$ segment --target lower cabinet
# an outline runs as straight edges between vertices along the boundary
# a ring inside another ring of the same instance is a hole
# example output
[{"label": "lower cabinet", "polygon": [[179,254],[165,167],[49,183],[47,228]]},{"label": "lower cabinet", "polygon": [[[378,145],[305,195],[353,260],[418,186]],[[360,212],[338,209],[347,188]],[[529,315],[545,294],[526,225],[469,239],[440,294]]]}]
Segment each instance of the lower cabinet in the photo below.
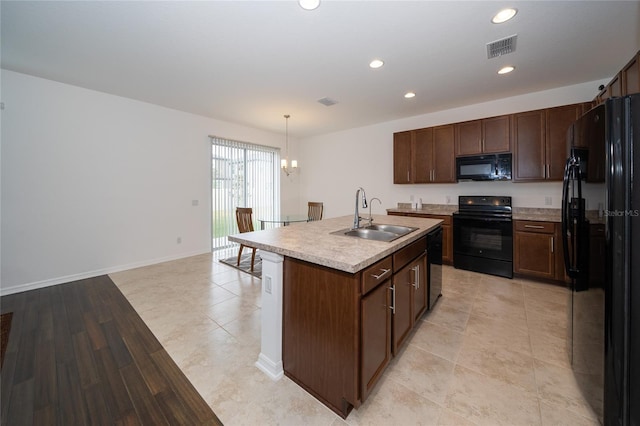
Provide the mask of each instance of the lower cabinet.
[{"label": "lower cabinet", "polygon": [[359,407],[366,399],[381,376],[393,355],[397,354],[427,306],[427,298],[426,237],[423,237],[356,274],[351,274],[299,260],[285,257],[283,269],[283,366],[286,375],[345,419],[353,407]]},{"label": "lower cabinet", "polygon": [[392,308],[393,316],[393,353],[396,354],[410,333],[415,323],[422,315],[425,311],[427,306],[426,275],[426,256],[422,255],[417,259],[405,266],[398,272],[394,274],[392,290],[393,302]]},{"label": "lower cabinet", "polygon": [[514,225],[514,273],[524,276],[543,278],[554,280],[564,280],[563,258],[560,234],[560,224],[553,222],[531,221],[515,220]]}]

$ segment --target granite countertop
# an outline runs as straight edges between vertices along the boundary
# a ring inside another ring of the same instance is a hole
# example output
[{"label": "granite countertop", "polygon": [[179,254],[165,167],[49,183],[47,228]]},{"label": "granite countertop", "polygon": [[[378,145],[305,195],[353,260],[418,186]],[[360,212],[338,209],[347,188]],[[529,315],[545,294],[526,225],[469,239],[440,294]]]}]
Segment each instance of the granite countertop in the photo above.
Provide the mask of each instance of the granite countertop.
[{"label": "granite countertop", "polygon": [[536,221],[557,222],[561,222],[561,209],[543,208],[536,208],[514,207],[512,212],[513,220],[525,220]]},{"label": "granite countertop", "polygon": [[387,212],[400,213],[411,213],[441,215],[450,215],[458,210],[458,204],[423,204],[421,209],[413,208],[411,207],[411,203],[398,203],[398,208],[391,208],[386,210]]},{"label": "granite countertop", "polygon": [[391,242],[385,242],[331,234],[333,231],[351,228],[354,216],[346,216],[305,223],[293,224],[289,226],[228,236],[228,240],[252,246],[259,249],[302,260],[350,273],[355,273],[380,260],[425,235],[440,224],[441,220],[401,216],[373,215],[374,224],[389,224],[418,227],[419,229]]}]

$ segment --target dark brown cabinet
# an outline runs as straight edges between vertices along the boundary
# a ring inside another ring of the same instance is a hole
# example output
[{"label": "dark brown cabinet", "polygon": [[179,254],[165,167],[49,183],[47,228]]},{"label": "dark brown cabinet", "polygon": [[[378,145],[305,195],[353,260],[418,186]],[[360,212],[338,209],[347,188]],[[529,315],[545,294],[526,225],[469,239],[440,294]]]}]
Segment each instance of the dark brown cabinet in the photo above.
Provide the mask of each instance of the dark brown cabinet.
[{"label": "dark brown cabinet", "polygon": [[394,184],[422,183],[455,182],[452,134],[451,139],[445,130],[437,128],[428,128],[396,133],[394,135]]},{"label": "dark brown cabinet", "polygon": [[514,181],[531,181],[550,180],[559,181],[563,180],[564,167],[568,152],[567,132],[572,123],[578,119],[584,111],[588,109],[587,104],[581,103],[521,113],[513,115],[514,173]]},{"label": "dark brown cabinet", "polygon": [[564,274],[562,264],[562,247],[560,243],[559,225],[553,222],[531,221],[516,220],[514,224],[514,273],[525,276],[544,278],[554,280],[564,280]]},{"label": "dark brown cabinet", "polygon": [[640,52],[638,52],[632,60],[623,68],[621,72],[622,80],[622,87],[623,95],[627,95],[631,94],[640,93]]},{"label": "dark brown cabinet", "polygon": [[415,323],[422,315],[426,309],[427,304],[426,279],[426,256],[422,255],[417,259],[405,266],[398,272],[394,274],[393,281],[393,322],[393,353],[396,355],[410,333]]},{"label": "dark brown cabinet", "polygon": [[456,156],[474,155],[485,153],[497,153],[510,151],[510,115],[496,117],[459,123],[454,124],[455,134]]},{"label": "dark brown cabinet", "polygon": [[567,132],[572,123],[576,121],[582,114],[585,109],[584,103],[564,106],[546,109],[545,159],[546,170],[545,179],[561,181],[563,178],[565,162],[568,155],[568,151]]},{"label": "dark brown cabinet", "polygon": [[361,384],[362,400],[365,400],[384,371],[391,358],[391,308],[390,293],[391,283],[388,279],[362,298],[361,305],[362,337]]},{"label": "dark brown cabinet", "polygon": [[546,173],[545,140],[545,121],[546,117],[544,109],[516,114],[513,117],[513,132],[512,137],[514,153],[513,164],[513,180],[517,181],[540,180],[545,179]]},{"label": "dark brown cabinet", "polygon": [[403,132],[394,133],[393,147],[394,169],[394,183],[397,184],[413,183],[414,178],[412,175],[412,157],[413,131],[405,131]]},{"label": "dark brown cabinet", "polygon": [[360,406],[371,392],[390,360],[406,340],[415,323],[426,309],[427,298],[426,259],[426,237],[423,237],[359,272],[352,274],[285,256],[283,267],[283,364],[285,374],[341,416],[346,417],[351,409]]}]

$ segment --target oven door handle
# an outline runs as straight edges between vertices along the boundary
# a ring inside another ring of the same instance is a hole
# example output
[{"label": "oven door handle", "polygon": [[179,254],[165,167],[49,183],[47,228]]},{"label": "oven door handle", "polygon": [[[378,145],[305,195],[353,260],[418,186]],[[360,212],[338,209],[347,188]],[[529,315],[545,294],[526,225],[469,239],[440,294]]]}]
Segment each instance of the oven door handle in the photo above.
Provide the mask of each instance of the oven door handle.
[{"label": "oven door handle", "polygon": [[486,222],[512,222],[512,218],[504,218],[490,217],[468,216],[461,216],[457,215],[459,216],[454,216],[454,220],[472,220]]}]

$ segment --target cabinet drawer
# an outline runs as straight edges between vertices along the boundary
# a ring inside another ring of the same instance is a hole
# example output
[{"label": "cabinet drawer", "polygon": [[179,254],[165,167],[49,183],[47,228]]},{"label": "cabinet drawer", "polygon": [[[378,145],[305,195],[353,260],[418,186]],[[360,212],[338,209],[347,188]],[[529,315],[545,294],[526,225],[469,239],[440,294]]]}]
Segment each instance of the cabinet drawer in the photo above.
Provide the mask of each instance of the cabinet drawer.
[{"label": "cabinet drawer", "polygon": [[427,247],[426,242],[426,237],[423,237],[407,246],[401,249],[392,255],[393,257],[393,266],[394,272],[398,271],[411,261],[417,257],[425,252]]},{"label": "cabinet drawer", "polygon": [[551,222],[527,221],[515,221],[515,230],[517,231],[534,232],[551,234],[555,234],[555,223]]},{"label": "cabinet drawer", "polygon": [[391,255],[363,270],[362,275],[362,295],[364,295],[392,276],[392,260]]}]

